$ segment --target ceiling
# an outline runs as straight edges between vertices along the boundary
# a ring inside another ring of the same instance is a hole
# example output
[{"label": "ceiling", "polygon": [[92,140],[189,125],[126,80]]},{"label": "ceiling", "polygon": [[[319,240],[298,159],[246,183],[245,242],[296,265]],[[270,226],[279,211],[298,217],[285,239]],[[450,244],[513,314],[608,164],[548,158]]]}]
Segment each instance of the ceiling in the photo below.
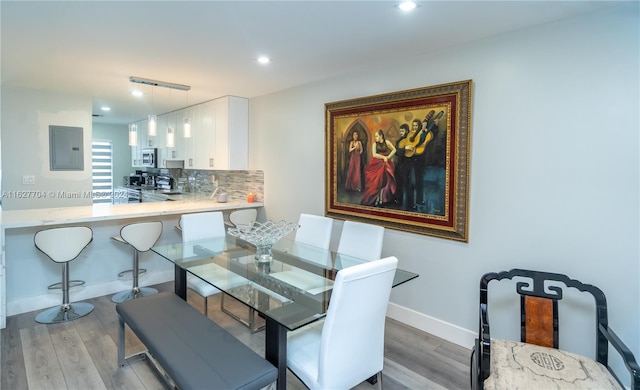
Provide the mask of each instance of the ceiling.
[{"label": "ceiling", "polygon": [[[16,86],[54,91],[91,97],[96,122],[125,124],[142,118],[153,111],[158,114],[226,95],[234,95],[250,98],[301,85],[355,72],[370,66],[388,66],[431,52],[480,39],[534,26],[616,5],[611,1],[418,1],[419,6],[412,13],[404,13],[397,8],[398,1],[11,1],[2,0],[0,4],[1,32],[1,86]],[[137,84],[145,94],[142,98],[131,97],[130,75],[192,86],[189,92]],[[272,62],[266,65],[257,64],[256,58],[261,55],[271,56]],[[100,110],[102,104],[113,108],[107,114]]]}]

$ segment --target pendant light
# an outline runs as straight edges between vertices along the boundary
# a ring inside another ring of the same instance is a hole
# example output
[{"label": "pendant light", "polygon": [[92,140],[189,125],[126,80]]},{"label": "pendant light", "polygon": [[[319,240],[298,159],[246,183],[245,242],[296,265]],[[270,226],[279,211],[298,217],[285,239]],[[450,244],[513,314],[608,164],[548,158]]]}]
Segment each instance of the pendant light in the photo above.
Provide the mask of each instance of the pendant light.
[{"label": "pendant light", "polygon": [[157,119],[156,115],[152,114],[148,115],[148,136],[156,136],[157,134]]},{"label": "pendant light", "polygon": [[[150,79],[134,76],[130,76],[129,79],[130,83],[137,83],[151,86],[152,90],[151,101],[151,111],[153,111],[153,95],[155,86],[183,91],[188,91],[192,88],[188,85],[173,83]],[[157,116],[154,114],[148,114],[148,136],[157,136]],[[185,137],[189,138],[191,135],[191,127],[190,129],[191,122],[189,118],[184,118],[183,124],[185,131]],[[173,133],[175,138],[175,127],[173,127]],[[187,95],[187,106],[188,104],[188,93]]]},{"label": "pendant light", "polygon": [[169,126],[168,128],[167,126],[166,141],[166,147],[171,148],[175,147],[175,132],[173,127]]},{"label": "pendant light", "polygon": [[138,135],[137,132],[137,125],[134,123],[130,123],[129,126],[129,145],[132,146],[137,146]]},{"label": "pendant light", "polygon": [[[183,120],[183,134],[184,138],[191,138],[191,122],[189,117],[185,117]],[[186,107],[189,107],[188,100],[188,92],[187,90],[186,97]],[[186,109],[184,113],[187,113]]]},{"label": "pendant light", "polygon": [[191,138],[191,123],[190,118],[184,118],[184,138]]},{"label": "pendant light", "polygon": [[[148,136],[156,136],[157,134],[157,118],[155,114],[149,114],[148,117]],[[153,111],[153,92],[154,90],[152,85],[152,87],[151,110]]]},{"label": "pendant light", "polygon": [[[167,120],[168,124],[166,130],[165,141],[166,147],[171,148],[175,147],[175,131],[174,127],[172,127],[170,122],[172,122],[173,115],[171,115]],[[171,95],[172,97],[171,90],[169,92],[169,106],[171,102]]]},{"label": "pendant light", "polygon": [[[138,146],[138,128],[137,124],[133,122],[135,120],[133,110],[130,112],[132,121],[129,125],[129,146]],[[131,96],[135,96],[140,97],[142,94],[138,92],[134,89],[133,85],[130,81],[130,92]],[[129,106],[133,108],[133,105]]]}]

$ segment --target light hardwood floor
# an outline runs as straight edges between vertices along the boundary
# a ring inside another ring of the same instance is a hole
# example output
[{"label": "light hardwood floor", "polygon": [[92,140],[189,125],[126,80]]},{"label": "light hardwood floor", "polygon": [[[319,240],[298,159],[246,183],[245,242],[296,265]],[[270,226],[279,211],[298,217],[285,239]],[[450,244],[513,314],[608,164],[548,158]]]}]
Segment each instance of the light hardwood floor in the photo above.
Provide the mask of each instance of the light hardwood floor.
[{"label": "light hardwood floor", "polygon": [[[7,317],[7,327],[1,331],[1,389],[9,390],[20,389],[164,389],[165,385],[146,361],[132,362],[121,368],[117,364],[117,313],[109,295],[89,300],[96,308],[87,316],[65,324],[47,325],[35,323],[35,317],[40,311]],[[384,388],[388,390],[401,389],[469,389],[469,350],[388,318],[385,335],[385,364],[383,374]],[[218,323],[259,354],[264,355],[264,332],[250,334],[247,328],[219,310],[219,296],[209,298],[209,317]],[[144,348],[129,330],[126,336],[128,355]],[[306,388],[290,371],[287,376],[287,388],[296,390]],[[204,300],[189,292],[188,301],[201,311]],[[246,315],[246,307],[227,299],[225,305],[229,304],[234,311]],[[173,282],[154,286],[162,291],[173,291]],[[365,382],[355,388],[360,390],[377,388]]]}]

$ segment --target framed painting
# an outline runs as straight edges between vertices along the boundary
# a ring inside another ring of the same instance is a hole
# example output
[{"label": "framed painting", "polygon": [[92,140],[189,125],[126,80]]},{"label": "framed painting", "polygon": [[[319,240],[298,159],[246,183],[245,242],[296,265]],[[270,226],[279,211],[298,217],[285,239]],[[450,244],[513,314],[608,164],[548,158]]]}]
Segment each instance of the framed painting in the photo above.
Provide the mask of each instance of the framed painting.
[{"label": "framed painting", "polygon": [[393,229],[467,242],[468,238],[469,178],[472,79],[445,84],[329,103],[325,104],[325,162],[326,216],[382,225]]}]

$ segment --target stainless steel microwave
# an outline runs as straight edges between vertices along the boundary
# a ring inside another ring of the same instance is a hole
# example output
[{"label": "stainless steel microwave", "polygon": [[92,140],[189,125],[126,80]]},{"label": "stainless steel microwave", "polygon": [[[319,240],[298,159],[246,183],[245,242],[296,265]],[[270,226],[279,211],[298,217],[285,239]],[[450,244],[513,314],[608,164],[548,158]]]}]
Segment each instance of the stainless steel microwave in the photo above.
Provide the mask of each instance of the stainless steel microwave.
[{"label": "stainless steel microwave", "polygon": [[147,167],[157,168],[157,148],[146,148],[142,150],[142,166]]}]

